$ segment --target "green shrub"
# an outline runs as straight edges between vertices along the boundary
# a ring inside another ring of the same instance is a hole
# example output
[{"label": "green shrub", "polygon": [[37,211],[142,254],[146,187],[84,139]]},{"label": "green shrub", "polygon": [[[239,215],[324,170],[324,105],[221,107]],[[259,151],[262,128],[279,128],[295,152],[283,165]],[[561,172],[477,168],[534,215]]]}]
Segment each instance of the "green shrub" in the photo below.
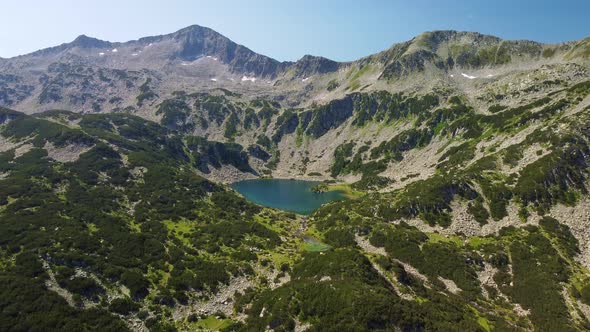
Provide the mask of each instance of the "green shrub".
[{"label": "green shrub", "polygon": [[112,312],[123,315],[128,315],[133,312],[137,312],[140,308],[138,304],[134,302],[127,298],[117,298],[113,300],[112,300],[109,306],[109,310]]}]

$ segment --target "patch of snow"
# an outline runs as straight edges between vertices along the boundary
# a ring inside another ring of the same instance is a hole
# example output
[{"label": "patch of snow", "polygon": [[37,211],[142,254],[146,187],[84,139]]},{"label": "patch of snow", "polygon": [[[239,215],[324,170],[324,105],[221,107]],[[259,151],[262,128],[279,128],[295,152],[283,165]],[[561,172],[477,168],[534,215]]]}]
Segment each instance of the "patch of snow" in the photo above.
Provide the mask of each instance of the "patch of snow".
[{"label": "patch of snow", "polygon": [[231,81],[235,81],[235,79],[234,78],[230,78]]},{"label": "patch of snow", "polygon": [[209,80],[216,82],[217,82],[217,78],[212,78]]},{"label": "patch of snow", "polygon": [[205,56],[208,58],[212,58],[212,56],[208,55],[209,56]]},{"label": "patch of snow", "polygon": [[241,81],[246,81],[255,82],[256,80],[256,78],[254,77],[249,77],[245,75],[241,78]]},{"label": "patch of snow", "polygon": [[138,56],[140,54],[136,53],[133,53],[130,55],[134,56]]},{"label": "patch of snow", "polygon": [[491,74],[488,74],[487,77],[492,77],[495,75]]},{"label": "patch of snow", "polygon": [[217,57],[213,57],[213,60],[217,61],[219,59]]},{"label": "patch of snow", "polygon": [[448,75],[452,78],[455,76],[452,74]]},{"label": "patch of snow", "polygon": [[476,76],[472,76],[464,73],[461,73],[462,76],[469,79],[473,79],[477,78]]},{"label": "patch of snow", "polygon": [[111,52],[116,53],[118,52],[118,50],[116,47],[114,50],[113,48]]},{"label": "patch of snow", "polygon": [[106,54],[104,52],[100,52],[99,54],[98,52],[99,56],[103,56]]},{"label": "patch of snow", "polygon": [[305,82],[310,78],[308,77],[305,78],[304,79],[303,77],[302,82]]},{"label": "patch of snow", "polygon": [[190,64],[184,62],[180,64],[183,66],[186,66]]},{"label": "patch of snow", "polygon": [[153,45],[153,43],[150,43],[146,46],[148,47]]}]

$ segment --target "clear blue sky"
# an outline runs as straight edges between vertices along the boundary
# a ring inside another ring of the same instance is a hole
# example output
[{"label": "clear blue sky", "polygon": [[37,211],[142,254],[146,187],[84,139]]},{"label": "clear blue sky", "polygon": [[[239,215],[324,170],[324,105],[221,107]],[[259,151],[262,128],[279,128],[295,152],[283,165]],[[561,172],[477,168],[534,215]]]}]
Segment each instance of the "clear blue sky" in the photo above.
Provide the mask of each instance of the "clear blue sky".
[{"label": "clear blue sky", "polygon": [[197,24],[209,27],[257,52],[282,60],[295,60],[306,54],[320,55],[337,60],[351,60],[386,49],[394,43],[407,40],[424,31],[447,29],[476,31],[509,39],[527,39],[545,42],[554,42],[578,39],[590,36],[590,0],[464,0],[398,0],[228,0],[168,0],[164,1],[144,0],[99,0],[95,1],[37,0],[2,1],[0,5],[0,57],[11,57],[73,40],[78,35],[83,34],[111,41],[124,41],[150,35],[169,33],[189,25]]}]

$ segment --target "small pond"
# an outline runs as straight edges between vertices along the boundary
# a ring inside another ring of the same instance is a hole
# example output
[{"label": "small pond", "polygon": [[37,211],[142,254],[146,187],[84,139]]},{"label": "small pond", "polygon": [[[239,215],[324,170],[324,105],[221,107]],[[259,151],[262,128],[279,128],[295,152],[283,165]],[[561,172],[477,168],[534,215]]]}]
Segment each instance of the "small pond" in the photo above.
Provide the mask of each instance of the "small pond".
[{"label": "small pond", "polygon": [[345,195],[338,191],[332,191],[321,193],[315,193],[311,189],[320,182],[286,179],[256,179],[252,180],[246,180],[234,183],[230,186],[237,191],[250,201],[260,205],[297,213],[302,214],[309,214],[323,204],[333,201],[342,200],[346,199]]}]

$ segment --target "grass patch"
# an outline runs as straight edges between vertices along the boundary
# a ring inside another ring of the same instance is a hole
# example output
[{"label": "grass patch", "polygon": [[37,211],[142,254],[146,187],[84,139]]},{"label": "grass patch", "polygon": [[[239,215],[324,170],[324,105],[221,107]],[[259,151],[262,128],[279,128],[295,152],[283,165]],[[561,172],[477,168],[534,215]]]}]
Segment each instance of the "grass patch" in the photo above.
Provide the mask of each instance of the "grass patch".
[{"label": "grass patch", "polygon": [[92,223],[88,223],[87,226],[90,233],[93,234],[97,232],[98,230],[98,226],[97,228],[96,224]]},{"label": "grass patch", "polygon": [[493,238],[489,237],[470,237],[468,241],[470,246],[477,249],[478,248],[485,245],[489,244],[493,244],[497,242],[497,240]]},{"label": "grass patch", "polygon": [[371,70],[373,68],[369,65],[366,65],[362,67],[352,76],[351,81],[354,81],[358,79],[365,74]]},{"label": "grass patch", "polygon": [[354,190],[349,183],[339,183],[337,184],[329,184],[328,187],[328,191],[336,191],[340,192],[346,197],[350,199],[358,198],[359,197],[363,196],[364,193],[362,191]]},{"label": "grass patch", "polygon": [[484,318],[486,317],[480,317],[477,318],[477,320],[478,324],[486,331],[488,332],[491,331],[491,327],[490,327],[488,319]]},{"label": "grass patch", "polygon": [[232,321],[228,319],[221,319],[214,316],[209,316],[199,320],[195,322],[190,324],[191,330],[199,330],[214,331],[218,331],[228,327],[232,324]]},{"label": "grass patch", "polygon": [[309,252],[322,252],[331,249],[331,246],[320,241],[315,238],[308,236],[307,235],[304,239],[303,246],[303,250]]},{"label": "grass patch", "polygon": [[349,86],[347,90],[354,91],[360,88],[360,84],[358,80],[355,80],[351,81]]},{"label": "grass patch", "polygon": [[453,243],[460,247],[463,245],[463,241],[460,237],[456,236],[450,236],[444,235],[437,233],[426,233],[429,238],[429,242],[433,243],[444,242],[449,243]]},{"label": "grass patch", "polygon": [[166,227],[169,233],[173,235],[183,242],[186,246],[191,246],[190,239],[184,236],[184,234],[190,234],[193,230],[193,229],[196,224],[194,221],[190,221],[186,220],[178,221],[165,220],[163,223]]}]

